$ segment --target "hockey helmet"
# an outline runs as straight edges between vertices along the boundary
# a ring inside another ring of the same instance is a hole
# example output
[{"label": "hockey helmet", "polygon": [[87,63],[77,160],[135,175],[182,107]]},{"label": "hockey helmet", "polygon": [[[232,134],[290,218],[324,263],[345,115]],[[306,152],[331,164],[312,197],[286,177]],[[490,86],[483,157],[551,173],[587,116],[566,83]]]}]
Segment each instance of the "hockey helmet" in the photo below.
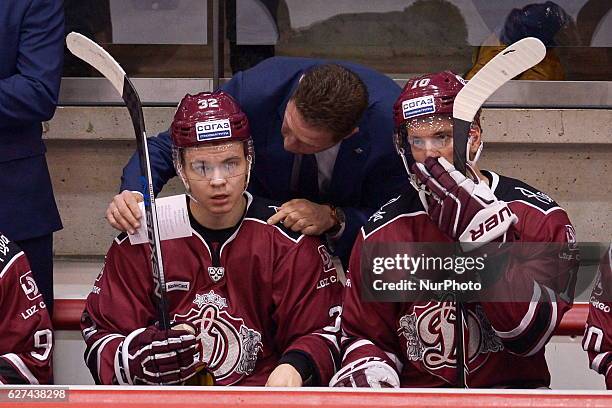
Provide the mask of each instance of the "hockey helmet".
[{"label": "hockey helmet", "polygon": [[[408,81],[393,106],[393,112],[395,128],[394,137],[395,146],[403,161],[408,174],[412,178],[410,167],[414,161],[408,141],[407,123],[415,119],[441,115],[451,117],[453,112],[453,106],[455,98],[461,89],[465,86],[466,82],[463,78],[450,71],[445,71],[437,73],[429,74],[413,78]],[[482,142],[474,160],[467,160],[473,165],[478,158],[482,149]],[[474,125],[480,126],[479,111],[474,118]]]},{"label": "hockey helmet", "polygon": [[204,92],[193,95],[187,94],[181,101],[175,113],[171,128],[171,136],[174,147],[180,148],[193,147],[213,142],[247,141],[251,140],[251,136],[247,117],[233,97],[224,91],[211,92]]},{"label": "hockey helmet", "polygon": [[[175,114],[170,130],[173,147],[173,153],[174,163],[177,173],[183,180],[188,190],[187,175],[184,171],[181,150],[216,145],[220,148],[232,142],[242,142],[244,149],[245,157],[249,163],[246,170],[248,184],[250,169],[254,160],[254,151],[247,117],[233,97],[224,91],[204,92],[194,95],[188,94],[181,100]],[[234,171],[225,171],[230,175],[235,176]]]},{"label": "hockey helmet", "polygon": [[465,81],[460,77],[450,71],[444,71],[439,73],[425,75],[408,80],[399,97],[396,101],[393,108],[395,126],[398,127],[411,118],[436,114],[452,114],[454,100],[459,91],[463,88]]}]

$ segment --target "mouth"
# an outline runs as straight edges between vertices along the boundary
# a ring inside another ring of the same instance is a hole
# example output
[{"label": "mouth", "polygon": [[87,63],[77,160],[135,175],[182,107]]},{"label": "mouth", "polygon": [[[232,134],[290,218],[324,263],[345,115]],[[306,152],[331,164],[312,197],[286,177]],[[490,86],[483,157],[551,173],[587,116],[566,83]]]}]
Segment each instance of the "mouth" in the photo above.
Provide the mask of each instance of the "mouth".
[{"label": "mouth", "polygon": [[211,199],[214,203],[222,203],[226,202],[229,198],[229,195],[227,194],[216,194],[212,196]]}]

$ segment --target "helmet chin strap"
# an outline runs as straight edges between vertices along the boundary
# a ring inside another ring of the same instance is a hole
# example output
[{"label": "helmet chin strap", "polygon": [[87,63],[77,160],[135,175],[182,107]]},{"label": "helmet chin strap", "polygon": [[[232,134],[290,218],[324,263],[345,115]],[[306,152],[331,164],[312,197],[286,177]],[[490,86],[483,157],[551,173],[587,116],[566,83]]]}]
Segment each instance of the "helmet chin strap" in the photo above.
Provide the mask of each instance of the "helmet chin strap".
[{"label": "helmet chin strap", "polygon": [[[474,166],[478,160],[482,152],[484,144],[481,139],[478,149],[474,155],[474,159],[470,160],[469,156],[470,154],[470,150],[468,147],[467,152],[467,156],[468,156],[466,161],[470,166],[474,167]],[[468,143],[471,144],[472,137],[470,137]]]},{"label": "helmet chin strap", "polygon": [[248,165],[247,169],[245,185],[243,191],[243,195],[245,191],[246,193],[250,180],[250,176],[252,164],[253,161],[251,155],[249,154],[247,158]]}]

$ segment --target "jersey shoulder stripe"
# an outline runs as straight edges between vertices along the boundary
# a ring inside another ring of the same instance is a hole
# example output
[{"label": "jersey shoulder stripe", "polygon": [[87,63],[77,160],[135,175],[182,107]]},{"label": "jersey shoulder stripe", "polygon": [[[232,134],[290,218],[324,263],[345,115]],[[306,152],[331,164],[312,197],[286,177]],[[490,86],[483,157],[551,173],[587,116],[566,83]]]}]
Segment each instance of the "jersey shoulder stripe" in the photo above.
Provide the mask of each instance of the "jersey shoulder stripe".
[{"label": "jersey shoulder stripe", "polygon": [[[250,219],[259,223],[267,226],[267,220],[276,213],[282,204],[279,202],[255,196],[254,196],[245,216],[245,220]],[[275,225],[268,227],[277,228],[284,235],[294,242],[298,242],[303,235],[299,232],[292,231],[291,229],[287,228],[280,222]]]},{"label": "jersey shoulder stripe", "polygon": [[0,233],[0,279],[4,276],[18,258],[25,255],[19,247],[18,245],[8,239],[4,234]]},{"label": "jersey shoulder stripe", "polygon": [[425,214],[425,210],[416,192],[411,189],[404,192],[400,195],[391,199],[377,210],[368,220],[362,229],[364,238],[366,238],[370,235],[391,222],[399,218],[406,216],[413,216],[421,214]]},{"label": "jersey shoulder stripe", "polygon": [[561,208],[550,196],[536,188],[528,184],[516,179],[504,176],[488,171],[483,171],[492,181],[492,190],[497,198],[508,203],[513,202],[522,202],[538,209],[543,213],[547,213],[557,208]]}]

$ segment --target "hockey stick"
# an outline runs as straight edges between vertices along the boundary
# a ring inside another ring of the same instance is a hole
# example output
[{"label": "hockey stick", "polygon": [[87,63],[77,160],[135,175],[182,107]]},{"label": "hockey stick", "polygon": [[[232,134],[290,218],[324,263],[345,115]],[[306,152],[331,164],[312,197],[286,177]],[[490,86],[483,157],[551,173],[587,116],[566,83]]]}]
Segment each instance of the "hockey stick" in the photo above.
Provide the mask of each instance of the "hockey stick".
[{"label": "hockey stick", "polygon": [[[468,158],[468,151],[467,147],[470,127],[475,116],[486,100],[504,84],[519,74],[536,65],[545,57],[546,49],[543,43],[537,38],[527,37],[509,46],[499,53],[478,71],[461,90],[455,98],[453,106],[453,151],[454,167],[462,173],[466,174],[466,162]],[[455,333],[457,339],[457,382],[459,387],[466,388],[465,342],[464,334],[465,308],[460,299],[456,298],[456,306]]]},{"label": "hockey stick", "polygon": [[543,43],[538,38],[527,37],[507,47],[493,58],[472,77],[456,96],[453,105],[453,132],[454,154],[454,166],[465,175],[465,165],[467,158],[467,146],[469,130],[475,115],[489,97],[504,84],[519,74],[536,65],[545,57],[546,49]]},{"label": "hockey stick", "polygon": [[141,170],[141,177],[146,188],[144,192],[144,198],[148,237],[151,249],[151,261],[154,289],[154,296],[156,297],[159,314],[159,325],[162,330],[169,330],[169,321],[165,281],[155,200],[153,189],[150,164],[142,106],[137,91],[122,68],[110,54],[97,44],[88,38],[78,33],[72,32],[66,36],[66,43],[70,52],[96,69],[107,79],[111,82],[113,86],[122,97],[126,105],[133,123],[136,138]]}]

